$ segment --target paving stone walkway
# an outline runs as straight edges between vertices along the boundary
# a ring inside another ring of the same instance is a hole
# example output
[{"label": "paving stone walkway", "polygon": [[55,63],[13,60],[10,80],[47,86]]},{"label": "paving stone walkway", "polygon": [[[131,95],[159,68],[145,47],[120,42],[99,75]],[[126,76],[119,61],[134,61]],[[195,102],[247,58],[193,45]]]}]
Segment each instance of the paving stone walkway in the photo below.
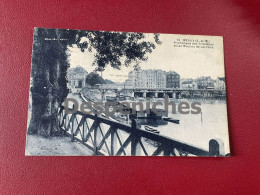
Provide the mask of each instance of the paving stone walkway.
[{"label": "paving stone walkway", "polygon": [[79,142],[78,141],[72,142],[71,141],[69,137],[57,137],[45,138],[35,135],[27,135],[26,145],[26,149],[25,154],[29,156],[91,156],[93,155],[93,151],[92,151],[88,148]]}]

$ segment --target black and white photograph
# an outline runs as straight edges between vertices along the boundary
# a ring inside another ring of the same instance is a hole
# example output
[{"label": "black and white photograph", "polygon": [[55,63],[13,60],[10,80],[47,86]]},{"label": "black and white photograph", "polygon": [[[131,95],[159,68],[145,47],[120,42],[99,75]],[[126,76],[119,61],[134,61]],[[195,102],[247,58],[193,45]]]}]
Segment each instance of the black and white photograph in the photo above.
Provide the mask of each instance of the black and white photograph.
[{"label": "black and white photograph", "polygon": [[34,28],[30,85],[28,109],[28,117],[25,155],[30,156],[172,156],[195,157],[230,157],[226,94],[226,85],[224,61],[223,37],[219,36],[186,35],[131,32],[101,31],[61,29]]}]

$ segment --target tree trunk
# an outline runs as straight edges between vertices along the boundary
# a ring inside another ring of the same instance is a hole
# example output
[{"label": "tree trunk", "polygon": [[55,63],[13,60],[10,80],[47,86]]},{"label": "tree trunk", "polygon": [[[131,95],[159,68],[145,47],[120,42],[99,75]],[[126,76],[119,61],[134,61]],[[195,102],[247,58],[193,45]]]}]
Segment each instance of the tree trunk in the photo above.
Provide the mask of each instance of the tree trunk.
[{"label": "tree trunk", "polygon": [[[58,106],[62,103],[68,92],[67,87],[66,77],[67,67],[68,69],[66,50],[67,46],[66,43],[61,43],[59,40],[61,35],[58,30],[53,29],[51,32],[50,30],[46,31],[41,29],[36,29],[35,33],[33,49],[32,70],[31,74],[33,81],[31,89],[32,101],[32,108],[30,124],[28,130],[28,134],[37,134],[41,135],[45,137],[54,136],[60,135],[60,131],[58,121]],[[46,36],[47,38],[53,37],[57,39],[54,41],[45,41]]]},{"label": "tree trunk", "polygon": [[[32,115],[29,126],[28,131],[29,134],[38,134],[45,137],[61,135],[59,130],[57,113],[55,112],[51,112],[47,109],[46,111],[41,104],[37,104],[33,103],[32,106]],[[50,110],[56,111],[59,108],[55,106],[55,107]]]}]

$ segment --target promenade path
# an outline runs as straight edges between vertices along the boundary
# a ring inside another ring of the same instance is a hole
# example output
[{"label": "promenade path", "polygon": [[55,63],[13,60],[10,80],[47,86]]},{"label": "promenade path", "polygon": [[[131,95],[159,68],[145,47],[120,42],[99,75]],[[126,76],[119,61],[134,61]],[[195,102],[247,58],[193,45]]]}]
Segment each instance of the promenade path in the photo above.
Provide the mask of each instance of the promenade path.
[{"label": "promenade path", "polygon": [[27,135],[26,145],[26,149],[25,154],[29,156],[90,156],[94,155],[93,152],[81,143],[77,141],[75,141],[71,142],[71,138],[69,137],[57,137],[45,138],[35,135]]}]

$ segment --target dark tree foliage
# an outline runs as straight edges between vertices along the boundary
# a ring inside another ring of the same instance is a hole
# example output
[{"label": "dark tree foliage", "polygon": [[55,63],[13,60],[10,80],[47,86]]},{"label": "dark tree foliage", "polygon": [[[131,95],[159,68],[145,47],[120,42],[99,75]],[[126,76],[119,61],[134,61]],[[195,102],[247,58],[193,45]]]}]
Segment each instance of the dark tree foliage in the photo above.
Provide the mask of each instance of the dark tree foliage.
[{"label": "dark tree foliage", "polygon": [[88,74],[85,81],[87,85],[93,86],[97,84],[114,84],[114,82],[110,80],[106,79],[104,79],[95,72],[90,72],[92,73]]},{"label": "dark tree foliage", "polygon": [[92,86],[96,85],[97,84],[104,84],[106,83],[104,79],[100,77],[97,73],[91,72],[93,73],[88,74],[86,78],[86,84]]},{"label": "dark tree foliage", "polygon": [[[144,40],[145,36],[143,33],[108,32],[98,31],[82,31],[78,30],[50,29],[36,28],[34,32],[33,52],[32,61],[32,70],[31,74],[33,80],[31,89],[32,99],[32,116],[29,127],[28,132],[32,134],[39,134],[45,136],[54,136],[59,134],[59,130],[57,118],[57,113],[59,105],[62,103],[68,94],[66,74],[69,67],[68,59],[69,57],[67,52],[68,46],[72,46],[75,44],[80,48],[83,53],[86,50],[90,52],[94,50],[95,52],[95,59],[93,63],[96,67],[96,71],[103,71],[109,65],[116,69],[120,69],[122,59],[124,59],[124,65],[128,66],[133,63],[138,67],[138,62],[147,60],[146,53],[151,53],[155,47],[154,43]],[[160,45],[160,42],[157,34],[155,34],[155,42]]]},{"label": "dark tree foliage", "polygon": [[105,84],[114,84],[114,82],[108,79],[106,79],[104,80]]}]

